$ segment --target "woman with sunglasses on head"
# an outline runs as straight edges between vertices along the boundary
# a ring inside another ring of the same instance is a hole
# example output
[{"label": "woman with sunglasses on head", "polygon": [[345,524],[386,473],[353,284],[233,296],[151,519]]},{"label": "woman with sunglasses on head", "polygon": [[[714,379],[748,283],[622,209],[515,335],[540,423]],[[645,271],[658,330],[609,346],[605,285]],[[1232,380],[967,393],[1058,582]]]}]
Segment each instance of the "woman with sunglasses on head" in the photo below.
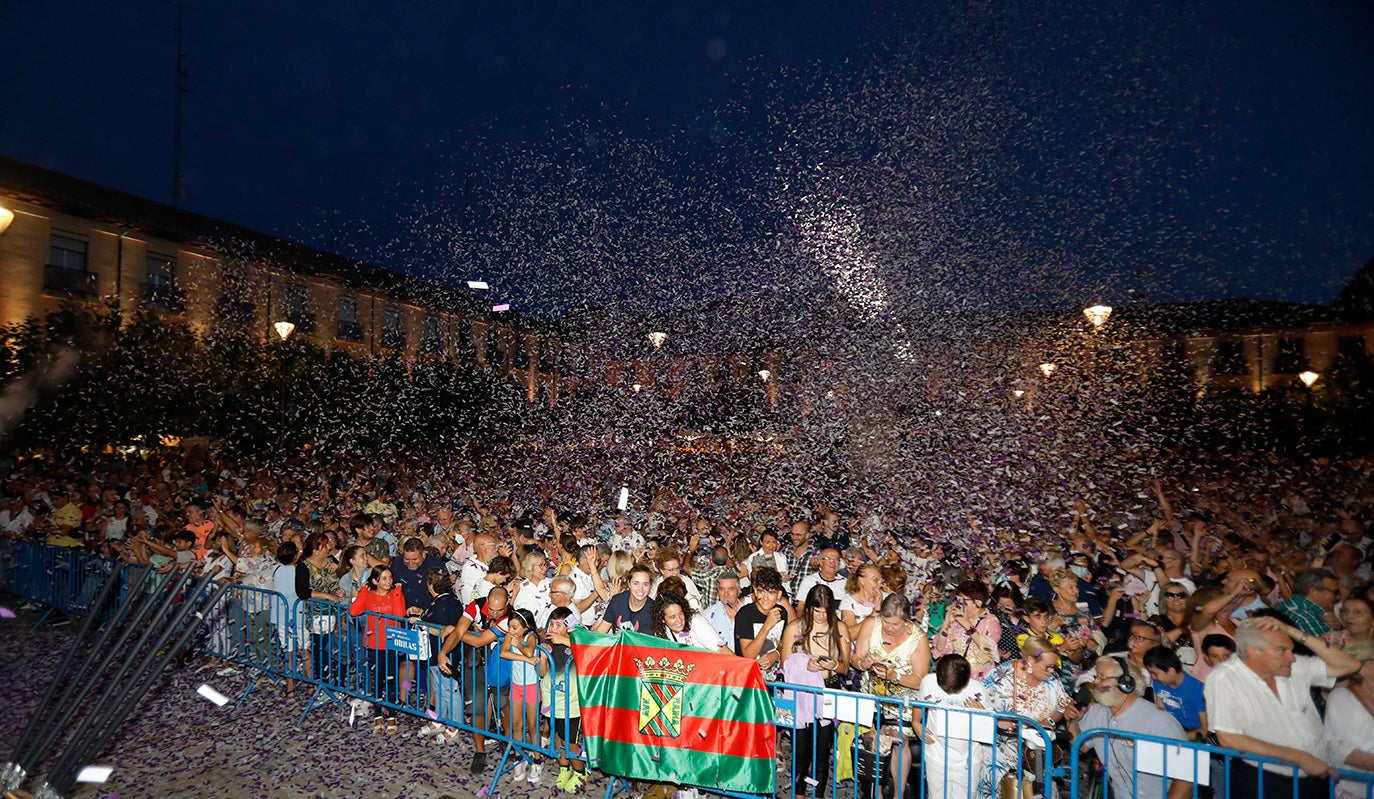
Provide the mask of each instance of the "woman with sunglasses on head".
[{"label": "woman with sunglasses on head", "polygon": [[1160,595],[1160,612],[1150,619],[1170,646],[1179,647],[1179,640],[1183,641],[1183,647],[1190,643],[1191,622],[1194,608],[1190,601],[1192,593],[1183,583],[1171,582],[1165,585]]}]

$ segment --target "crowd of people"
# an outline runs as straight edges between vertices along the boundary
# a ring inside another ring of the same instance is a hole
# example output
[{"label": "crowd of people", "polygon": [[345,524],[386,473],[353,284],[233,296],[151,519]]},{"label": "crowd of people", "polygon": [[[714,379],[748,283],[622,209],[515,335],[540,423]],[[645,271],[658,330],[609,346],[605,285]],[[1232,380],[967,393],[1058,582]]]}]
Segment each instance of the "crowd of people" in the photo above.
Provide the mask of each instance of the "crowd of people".
[{"label": "crowd of people", "polygon": [[[341,604],[369,620],[364,630],[372,697],[391,698],[426,681],[440,718],[468,717],[485,729],[489,699],[463,686],[500,679],[504,733],[533,742],[541,733],[540,707],[576,708],[576,697],[549,697],[572,668],[568,633],[579,626],[602,632],[629,629],[756,660],[766,676],[794,684],[855,690],[937,706],[1011,712],[1067,734],[1102,728],[1208,742],[1300,766],[1302,790],[1324,794],[1332,769],[1374,770],[1374,589],[1370,574],[1374,493],[1361,469],[1275,480],[1270,465],[1254,464],[1271,489],[1231,475],[1214,481],[1144,478],[1130,507],[1098,507],[1079,499],[1054,518],[986,521],[971,516],[961,529],[934,529],[893,509],[831,506],[810,498],[733,497],[724,483],[707,490],[672,483],[619,502],[573,503],[553,490],[512,492],[500,472],[447,479],[441,464],[289,461],[276,464],[191,449],[151,453],[29,453],[0,463],[0,535],[83,549],[164,571],[192,562],[206,575],[296,598]],[[922,762],[933,795],[988,795],[1002,787],[979,744],[933,746],[944,723],[932,715],[897,738],[882,783],[905,786],[913,762]],[[835,768],[849,778],[834,720],[798,711],[796,796],[825,793]],[[416,618],[436,629],[426,670],[386,662],[385,630],[374,614]],[[1191,784],[1141,776],[1113,740],[1093,740],[1116,793],[1191,796]],[[327,628],[311,621],[300,635],[314,670],[331,669]],[[1278,774],[1236,762],[1231,795]],[[562,758],[556,784],[575,793],[586,780],[576,759]],[[420,733],[444,744],[464,735],[434,719]],[[487,770],[486,741],[474,734],[472,772]],[[393,733],[400,722],[379,705],[374,730]],[[514,778],[540,783],[542,767],[521,763]],[[494,645],[501,676],[472,655]],[[575,727],[554,724],[555,736],[576,738]],[[999,769],[1018,760],[1015,751],[998,754]]]}]

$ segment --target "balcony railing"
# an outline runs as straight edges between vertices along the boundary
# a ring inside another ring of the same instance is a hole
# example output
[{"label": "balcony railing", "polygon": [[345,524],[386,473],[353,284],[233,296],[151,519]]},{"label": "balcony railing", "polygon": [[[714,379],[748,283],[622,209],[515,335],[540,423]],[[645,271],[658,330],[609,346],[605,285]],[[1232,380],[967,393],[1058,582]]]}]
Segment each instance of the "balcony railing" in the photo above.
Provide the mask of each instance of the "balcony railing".
[{"label": "balcony railing", "polygon": [[180,313],[184,311],[186,303],[185,293],[174,284],[165,282],[149,282],[144,284],[144,302],[150,308],[167,313]]},{"label": "balcony railing", "polygon": [[76,269],[55,265],[46,265],[44,272],[44,291],[49,293],[90,300],[98,295],[98,274],[85,269]]},{"label": "balcony railing", "polygon": [[364,330],[362,325],[356,321],[352,322],[339,320],[337,327],[336,338],[342,341],[361,343],[364,339]]}]

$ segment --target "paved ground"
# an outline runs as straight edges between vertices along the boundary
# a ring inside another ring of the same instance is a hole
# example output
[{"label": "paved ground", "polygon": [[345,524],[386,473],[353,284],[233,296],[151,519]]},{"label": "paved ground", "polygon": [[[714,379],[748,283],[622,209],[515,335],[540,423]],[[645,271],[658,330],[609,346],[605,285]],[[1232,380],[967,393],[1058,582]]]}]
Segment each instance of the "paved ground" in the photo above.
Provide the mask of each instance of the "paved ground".
[{"label": "paved ground", "polygon": [[[131,799],[173,797],[318,797],[434,799],[474,797],[489,784],[497,754],[483,780],[468,774],[473,748],[465,736],[442,748],[415,734],[421,722],[403,717],[401,731],[392,736],[374,734],[368,725],[347,726],[346,711],[336,706],[314,710],[298,728],[296,722],[306,705],[308,691],[298,688],[296,699],[287,700],[275,686],[252,694],[242,707],[217,707],[195,693],[203,682],[236,699],[248,682],[246,673],[218,678],[213,671],[197,671],[199,660],[186,669],[166,675],[96,763],[114,767],[112,778],[102,786],[79,786],[71,795],[77,799]],[[29,630],[38,617],[25,612],[17,619],[0,619],[0,763],[7,759],[49,682],[51,674],[75,638],[75,626]],[[497,796],[536,799],[569,795],[552,785],[557,773],[556,764],[540,786],[507,782],[497,788]],[[584,796],[604,796],[605,780],[593,780],[580,792]]]}]

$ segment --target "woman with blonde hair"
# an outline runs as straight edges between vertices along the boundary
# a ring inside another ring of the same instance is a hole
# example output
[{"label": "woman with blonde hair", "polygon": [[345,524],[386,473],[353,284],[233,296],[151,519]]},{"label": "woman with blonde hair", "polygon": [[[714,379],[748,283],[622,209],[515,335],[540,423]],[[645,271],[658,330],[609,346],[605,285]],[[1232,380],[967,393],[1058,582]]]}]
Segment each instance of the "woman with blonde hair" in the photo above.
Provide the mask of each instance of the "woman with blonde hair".
[{"label": "woman with blonde hair", "polygon": [[612,595],[626,590],[628,574],[635,564],[633,556],[625,550],[617,550],[612,552],[607,563],[607,587]]},{"label": "woman with blonde hair", "polygon": [[851,638],[857,640],[860,626],[869,617],[882,601],[884,597],[882,576],[878,567],[871,563],[865,562],[851,573],[846,584],[847,597],[840,603],[840,618]]},{"label": "woman with blonde hair", "polygon": [[530,548],[520,555],[516,563],[516,577],[506,582],[512,608],[528,610],[537,616],[551,605],[551,581],[546,575],[548,564],[545,555],[537,549]]}]

